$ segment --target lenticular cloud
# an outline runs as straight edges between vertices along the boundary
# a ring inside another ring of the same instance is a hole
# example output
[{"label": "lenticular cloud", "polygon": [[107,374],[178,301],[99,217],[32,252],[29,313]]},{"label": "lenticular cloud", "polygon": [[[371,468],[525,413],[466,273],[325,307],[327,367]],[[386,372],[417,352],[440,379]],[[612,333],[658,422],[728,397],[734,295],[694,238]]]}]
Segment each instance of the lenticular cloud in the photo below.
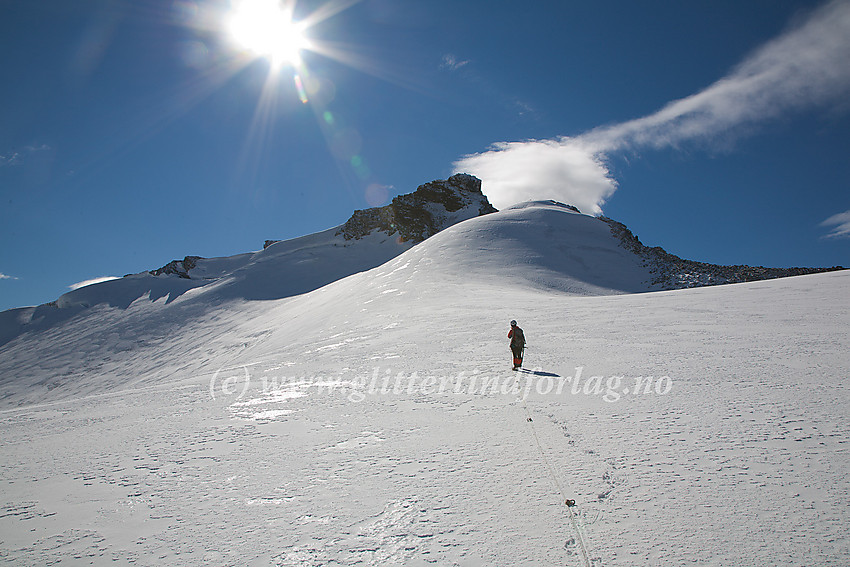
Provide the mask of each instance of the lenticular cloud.
[{"label": "lenticular cloud", "polygon": [[633,120],[595,129],[573,138],[496,143],[484,152],[463,157],[454,164],[455,170],[474,174],[484,181],[488,196],[496,207],[509,206],[522,200],[555,199],[576,205],[584,212],[599,214],[604,203],[618,187],[605,164],[607,155],[621,149],[662,148],[697,139],[706,139],[798,109],[841,102],[850,90],[850,11],[850,0],[835,0],[814,11],[806,21],[762,46],[725,76],[704,90],[682,99],[671,102],[656,113]]},{"label": "lenticular cloud", "polygon": [[486,184],[488,198],[495,207],[503,208],[519,202],[547,198],[554,198],[576,206],[585,213],[601,214],[601,205],[617,188],[616,181],[609,176],[608,171],[601,159],[578,140],[564,137],[558,140],[536,140],[521,142],[505,142],[496,144],[487,152],[464,157],[455,164],[456,170],[469,172],[479,176]]}]

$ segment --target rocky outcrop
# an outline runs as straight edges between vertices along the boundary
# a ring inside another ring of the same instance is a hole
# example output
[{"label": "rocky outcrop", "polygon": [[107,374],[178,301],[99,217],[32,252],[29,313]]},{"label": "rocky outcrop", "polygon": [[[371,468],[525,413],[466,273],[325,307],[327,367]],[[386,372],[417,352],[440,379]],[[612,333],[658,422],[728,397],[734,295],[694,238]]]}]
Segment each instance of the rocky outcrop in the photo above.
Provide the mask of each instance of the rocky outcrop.
[{"label": "rocky outcrop", "polygon": [[649,283],[656,289],[666,290],[745,282],[816,273],[843,270],[842,265],[826,268],[770,268],[759,266],[735,265],[718,265],[683,259],[667,252],[662,247],[647,247],[623,224],[601,215],[600,219],[608,224],[613,235],[619,239],[623,247],[639,256],[653,275],[653,279]]},{"label": "rocky outcrop", "polygon": [[179,277],[187,279],[192,279],[188,273],[188,272],[196,266],[198,261],[205,258],[198,256],[187,256],[182,260],[175,260],[158,269],[149,271],[150,274],[155,276],[166,275],[176,275]]},{"label": "rocky outcrop", "polygon": [[397,196],[389,205],[382,207],[355,211],[351,218],[336,232],[347,240],[362,238],[376,230],[391,235],[397,234],[402,241],[417,243],[458,222],[496,211],[481,191],[481,181],[476,177],[466,174],[457,174],[446,180],[437,180],[421,185],[413,193]]},{"label": "rocky outcrop", "polygon": [[[403,242],[417,243],[458,222],[496,211],[482,192],[480,179],[467,174],[457,174],[446,180],[437,180],[421,185],[412,193],[396,196],[388,206],[356,211],[339,229],[336,234],[347,240],[357,240],[377,230],[388,235],[396,235]],[[154,276],[169,275],[191,280],[190,272],[203,257],[197,256],[188,256],[181,260],[174,260],[162,267],[148,272]],[[264,250],[281,240],[270,240],[264,242]]]}]

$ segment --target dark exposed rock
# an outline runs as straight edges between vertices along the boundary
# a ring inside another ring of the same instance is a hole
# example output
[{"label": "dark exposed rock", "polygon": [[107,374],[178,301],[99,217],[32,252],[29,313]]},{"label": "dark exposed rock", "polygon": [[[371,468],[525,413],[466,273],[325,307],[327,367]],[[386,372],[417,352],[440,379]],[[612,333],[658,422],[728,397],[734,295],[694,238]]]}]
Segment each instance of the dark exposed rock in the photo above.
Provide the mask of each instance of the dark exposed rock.
[{"label": "dark exposed rock", "polygon": [[[388,235],[396,235],[405,242],[417,243],[450,226],[464,220],[496,211],[481,190],[481,181],[476,177],[466,174],[456,174],[448,179],[433,181],[419,186],[415,192],[395,197],[390,205],[383,207],[356,211],[336,233],[346,240],[359,239],[377,230]],[[149,273],[156,276],[169,275],[192,280],[188,272],[196,266],[197,261],[204,258],[197,256],[188,256],[181,260],[175,260]],[[281,240],[269,239],[264,242],[263,250]]]},{"label": "dark exposed rock", "polygon": [[446,180],[437,180],[419,186],[415,192],[395,197],[389,205],[383,207],[355,211],[351,218],[338,231],[346,240],[362,238],[376,230],[391,235],[398,234],[401,240],[418,243],[457,222],[496,211],[481,191],[481,181],[476,177],[466,174],[457,174]]},{"label": "dark exposed rock", "polygon": [[623,224],[606,217],[598,217],[610,226],[612,234],[619,239],[623,247],[639,256],[654,275],[649,283],[657,289],[677,289],[753,281],[841,270],[843,266],[837,266],[826,268],[805,268],[801,267],[783,268],[770,268],[759,266],[736,265],[724,266],[683,259],[667,252],[662,247],[647,247]]},{"label": "dark exposed rock", "polygon": [[182,260],[175,260],[156,270],[149,271],[149,273],[155,276],[166,275],[176,275],[179,277],[187,279],[192,279],[187,272],[196,266],[198,260],[203,259],[203,257],[197,256],[187,256]]},{"label": "dark exposed rock", "polygon": [[[436,180],[419,186],[413,193],[397,196],[387,206],[356,211],[335,233],[347,240],[357,240],[377,231],[398,238],[402,242],[418,243],[458,222],[497,211],[481,191],[481,180],[468,174],[457,174],[446,180]],[[598,219],[605,222],[624,248],[637,255],[652,275],[650,283],[651,289],[676,289],[743,282],[839,270],[845,269],[840,266],[828,268],[774,268],[740,265],[724,266],[683,259],[658,247],[647,247],[623,224],[603,216]],[[191,280],[189,273],[203,257],[188,256],[181,260],[175,260],[149,273],[156,276],[172,275]],[[556,205],[578,212],[574,206],[552,201]],[[266,239],[263,249],[281,241]]]}]

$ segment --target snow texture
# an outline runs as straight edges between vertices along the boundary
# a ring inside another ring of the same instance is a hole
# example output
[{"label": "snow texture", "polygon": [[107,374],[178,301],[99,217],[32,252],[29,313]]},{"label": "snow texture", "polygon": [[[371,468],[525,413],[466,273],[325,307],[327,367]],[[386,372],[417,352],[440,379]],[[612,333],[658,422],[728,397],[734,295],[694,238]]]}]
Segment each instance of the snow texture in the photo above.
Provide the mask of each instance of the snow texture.
[{"label": "snow texture", "polygon": [[[0,350],[0,558],[14,565],[582,565],[607,566],[684,565],[847,565],[850,561],[847,496],[850,491],[850,398],[845,379],[850,369],[850,274],[839,272],[675,291],[651,291],[654,274],[603,222],[554,203],[531,203],[459,223],[412,247],[374,233],[349,248],[334,246],[334,231],[271,245],[261,253],[197,263],[190,277],[140,275],[82,288],[59,299],[71,316],[11,338]],[[517,319],[529,343],[523,371],[512,372],[506,333],[510,319]],[[3,318],[49,317],[31,308],[3,313]],[[326,279],[370,262],[378,266],[329,283]],[[564,499],[576,499],[572,524]],[[278,277],[285,264],[292,277]]]}]

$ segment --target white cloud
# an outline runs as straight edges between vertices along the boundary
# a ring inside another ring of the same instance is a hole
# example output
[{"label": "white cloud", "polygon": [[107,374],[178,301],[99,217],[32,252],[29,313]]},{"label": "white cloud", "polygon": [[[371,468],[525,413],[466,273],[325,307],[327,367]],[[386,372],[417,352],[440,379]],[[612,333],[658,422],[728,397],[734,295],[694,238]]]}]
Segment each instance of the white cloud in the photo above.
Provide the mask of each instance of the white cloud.
[{"label": "white cloud", "polygon": [[843,0],[829,3],[817,11],[802,25],[770,41],[741,63],[728,75],[699,93],[670,103],[652,115],[593,131],[583,136],[604,151],[620,148],[625,145],[661,147],[674,145],[679,142],[712,135],[741,125],[762,121],[796,108],[817,105],[846,96],[850,83],[850,2]]},{"label": "white cloud", "polygon": [[601,212],[600,206],[617,188],[616,181],[611,178],[602,160],[579,140],[570,138],[562,138],[558,140],[533,140],[522,142],[506,142],[495,144],[486,152],[465,157],[455,163],[455,170],[473,173],[481,178],[488,198],[496,208],[503,208],[523,201],[552,198],[574,205],[584,212],[596,214]]},{"label": "white cloud", "polygon": [[100,277],[94,278],[86,280],[69,285],[69,289],[74,290],[90,285],[112,280],[121,279],[115,276],[104,276]]},{"label": "white cloud", "polygon": [[[483,153],[463,157],[455,163],[455,171],[464,171],[479,176],[489,197],[495,185],[497,194],[491,198],[505,205],[528,199],[555,199],[567,202],[589,212],[599,212],[603,203],[617,188],[604,164],[607,156],[616,150],[675,146],[683,142],[706,138],[769,119],[796,109],[832,103],[843,104],[850,90],[850,6],[849,0],[837,0],[826,4],[811,14],[806,21],[762,46],[724,77],[700,92],[668,104],[656,113],[637,119],[592,130],[576,137],[495,144]],[[528,170],[529,164],[544,164],[540,170]],[[563,159],[560,167],[554,162]]]},{"label": "white cloud", "polygon": [[0,280],[8,279],[15,280],[19,279],[19,278],[12,276],[7,275],[3,273],[0,273]]},{"label": "white cloud", "polygon": [[831,226],[833,227],[828,234],[825,235],[826,238],[850,238],[850,210],[837,214],[830,217],[821,223],[821,226]]},{"label": "white cloud", "polygon": [[453,54],[449,53],[444,55],[440,67],[442,69],[448,69],[453,71],[461,68],[465,66],[471,62],[468,60],[460,60]]}]

